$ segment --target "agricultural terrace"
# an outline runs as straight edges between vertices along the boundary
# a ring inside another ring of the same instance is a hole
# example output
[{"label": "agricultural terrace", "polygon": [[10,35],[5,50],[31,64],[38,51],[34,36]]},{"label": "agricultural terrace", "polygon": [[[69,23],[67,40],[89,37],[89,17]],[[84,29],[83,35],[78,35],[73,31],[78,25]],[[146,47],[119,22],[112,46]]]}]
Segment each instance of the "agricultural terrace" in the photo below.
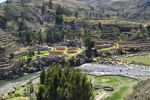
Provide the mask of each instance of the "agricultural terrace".
[{"label": "agricultural terrace", "polygon": [[123,57],[123,60],[129,62],[142,63],[143,64],[150,65],[150,55],[146,55],[144,56],[138,56],[126,57],[128,56]]},{"label": "agricultural terrace", "polygon": [[29,97],[14,97],[16,98],[6,99],[9,100],[30,100]]},{"label": "agricultural terrace", "polygon": [[107,51],[119,49],[119,44],[117,43],[115,43],[111,46],[113,47],[103,48],[102,47],[101,51]]},{"label": "agricultural terrace", "polygon": [[114,88],[114,91],[107,91],[102,89],[94,90],[94,94],[96,98],[96,100],[102,100],[100,99],[105,100],[123,100],[123,98],[125,98],[131,91],[132,93],[132,89],[133,85],[135,85],[138,81],[135,79],[127,77],[121,76],[99,76],[87,75],[88,79],[89,79],[93,82],[91,83],[94,83],[94,86],[109,86]]},{"label": "agricultural terrace", "polygon": [[76,56],[76,55],[81,53],[84,49],[80,48],[68,47],[64,46],[62,47],[54,47],[53,49],[45,51],[38,51],[40,52],[36,51],[35,50],[35,55],[30,57],[27,55],[22,56],[18,58],[17,59],[17,60],[22,59],[26,59],[31,58],[32,60],[36,60],[38,56],[44,57],[53,56],[62,56],[69,57]]},{"label": "agricultural terrace", "polygon": [[65,22],[70,22],[76,20],[76,17],[72,16],[69,16],[63,15],[63,18]]}]

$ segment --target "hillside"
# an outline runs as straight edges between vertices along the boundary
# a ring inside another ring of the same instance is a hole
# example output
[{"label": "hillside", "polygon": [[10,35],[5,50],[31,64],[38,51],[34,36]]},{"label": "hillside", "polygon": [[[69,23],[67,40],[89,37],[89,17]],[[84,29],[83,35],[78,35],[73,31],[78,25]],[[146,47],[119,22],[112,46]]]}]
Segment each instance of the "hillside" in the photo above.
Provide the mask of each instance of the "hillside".
[{"label": "hillside", "polygon": [[55,0],[54,3],[58,3],[64,6],[68,6],[66,7],[74,9],[79,9],[90,10],[92,8],[96,9],[94,10],[99,10],[103,9],[107,11],[111,11],[115,13],[117,13],[124,17],[124,18],[137,19],[149,19],[150,13],[150,1],[148,0]]},{"label": "hillside", "polygon": [[[42,8],[41,8],[43,3],[48,1],[50,0],[24,0],[22,1],[26,4],[22,5],[20,2],[20,0],[9,0],[13,2],[12,3],[6,4],[7,3],[0,4],[0,32],[2,35],[3,38],[3,36],[8,38],[9,40],[9,36],[12,37],[15,37],[15,39],[11,38],[8,42],[4,43],[6,40],[2,38],[1,42],[0,41],[0,46],[6,46],[10,44],[8,43],[11,42],[15,43],[17,39],[15,36],[12,36],[12,34],[17,32],[18,26],[22,19],[22,17],[24,21],[27,26],[33,31],[35,30],[38,31],[41,29],[45,28],[47,25],[51,24],[54,20],[54,14],[55,10],[49,10],[49,11],[42,14]],[[53,0],[53,2],[55,5],[59,4],[63,6],[64,7],[66,7],[71,10],[83,11],[83,13],[88,10],[93,10],[96,12],[100,12],[98,11],[102,10],[101,14],[105,13],[107,15],[108,14],[122,18],[136,19],[148,19],[150,16],[150,1],[148,0]]]},{"label": "hillside", "polygon": [[[45,24],[50,22],[52,17],[47,17],[52,15],[50,14],[52,13],[46,14],[48,13],[41,14],[41,0],[40,1],[40,3],[35,1],[31,3],[28,3],[24,5],[22,5],[19,3],[1,4],[0,5],[0,35],[1,33],[0,42],[0,47],[5,47],[11,49],[11,47],[9,45],[13,44],[12,47],[16,47],[20,45],[20,42],[18,42],[19,38],[17,37],[17,33],[19,25],[21,22],[23,20],[25,24],[30,30],[35,31],[33,30],[39,31],[40,29],[45,27]],[[35,5],[38,3],[40,5]]]},{"label": "hillside", "polygon": [[138,0],[133,4],[135,5],[131,8],[127,10],[126,11],[124,14],[125,17],[133,19],[149,19],[150,17],[150,1],[148,0]]}]

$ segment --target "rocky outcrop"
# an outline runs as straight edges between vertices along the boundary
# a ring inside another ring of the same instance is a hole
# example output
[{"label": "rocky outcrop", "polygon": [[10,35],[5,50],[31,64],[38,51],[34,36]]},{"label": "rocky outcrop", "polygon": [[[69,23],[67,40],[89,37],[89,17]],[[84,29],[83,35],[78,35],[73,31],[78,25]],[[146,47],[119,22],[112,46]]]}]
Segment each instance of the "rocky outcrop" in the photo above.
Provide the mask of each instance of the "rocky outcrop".
[{"label": "rocky outcrop", "polygon": [[139,82],[136,86],[135,85],[133,89],[134,89],[132,93],[128,96],[126,100],[149,100],[150,98],[150,79],[149,79]]}]

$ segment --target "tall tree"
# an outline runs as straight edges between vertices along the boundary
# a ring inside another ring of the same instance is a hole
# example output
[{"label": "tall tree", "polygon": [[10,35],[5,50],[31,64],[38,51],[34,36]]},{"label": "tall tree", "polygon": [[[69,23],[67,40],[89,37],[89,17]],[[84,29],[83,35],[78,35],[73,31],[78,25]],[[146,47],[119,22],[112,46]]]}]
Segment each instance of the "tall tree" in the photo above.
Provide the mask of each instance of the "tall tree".
[{"label": "tall tree", "polygon": [[66,66],[62,71],[61,65],[57,64],[52,65],[47,71],[46,75],[45,76],[45,82],[43,82],[40,84],[38,92],[37,97],[38,100],[93,100],[92,86],[85,75],[82,75],[80,71],[75,69],[69,68],[71,66]]},{"label": "tall tree", "polygon": [[94,47],[95,43],[95,42],[91,40],[89,36],[87,37],[86,37],[84,41],[85,47],[87,47],[87,49],[92,49]]},{"label": "tall tree", "polygon": [[53,7],[53,5],[52,0],[49,0],[48,5],[49,9],[52,9]]}]

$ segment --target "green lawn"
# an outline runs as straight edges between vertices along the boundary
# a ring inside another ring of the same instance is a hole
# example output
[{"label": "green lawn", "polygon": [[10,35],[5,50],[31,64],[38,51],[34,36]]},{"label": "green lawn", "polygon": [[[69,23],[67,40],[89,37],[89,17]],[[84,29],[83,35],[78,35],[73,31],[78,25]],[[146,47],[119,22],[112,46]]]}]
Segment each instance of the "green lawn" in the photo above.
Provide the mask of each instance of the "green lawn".
[{"label": "green lawn", "polygon": [[128,62],[134,62],[141,63],[145,64],[150,65],[150,56],[138,56],[134,57],[125,57],[122,59]]},{"label": "green lawn", "polygon": [[27,97],[14,97],[16,98],[8,99],[9,100],[29,100],[29,98]]},{"label": "green lawn", "polygon": [[105,100],[123,100],[123,99],[125,96],[126,94],[127,96],[128,92],[131,87],[127,86],[122,86],[118,91],[114,92],[111,96],[104,99]]},{"label": "green lawn", "polygon": [[107,93],[111,95],[105,98],[102,99],[105,100],[123,100],[124,96],[125,97],[131,92],[133,85],[137,83],[137,80],[131,78],[120,76],[95,76],[87,75],[90,80],[94,81],[94,85],[110,86],[114,87],[115,91],[111,92],[103,91],[105,90],[94,91],[94,94],[102,94],[103,92],[107,92]]}]

